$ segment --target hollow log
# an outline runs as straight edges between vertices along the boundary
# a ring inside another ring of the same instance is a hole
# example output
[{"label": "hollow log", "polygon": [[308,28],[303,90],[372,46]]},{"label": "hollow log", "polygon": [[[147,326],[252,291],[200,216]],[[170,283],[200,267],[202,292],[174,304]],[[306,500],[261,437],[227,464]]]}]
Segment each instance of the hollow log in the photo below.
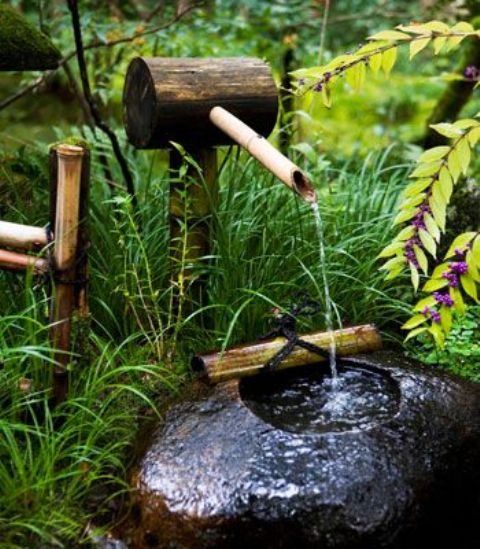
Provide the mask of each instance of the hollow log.
[{"label": "hollow log", "polygon": [[23,271],[29,268],[33,268],[35,274],[40,274],[46,272],[48,269],[48,262],[46,259],[25,254],[4,250],[0,250],[0,267],[1,269],[17,271]]},{"label": "hollow log", "polygon": [[[281,337],[252,344],[247,344],[224,351],[195,356],[192,360],[192,367],[194,371],[207,377],[210,382],[217,383],[231,379],[255,375],[265,372],[265,364],[286,344],[286,338]],[[337,355],[340,357],[379,350],[382,346],[381,336],[374,325],[361,325],[337,330],[333,332],[336,344]],[[325,361],[325,358],[297,346],[292,353],[278,365],[278,370]],[[331,339],[329,332],[318,332],[299,337],[328,351]]]},{"label": "hollow log", "polygon": [[0,245],[29,250],[42,247],[47,245],[47,237],[46,230],[43,228],[4,221],[0,221]]},{"label": "hollow log", "polygon": [[221,107],[217,106],[210,111],[210,120],[236,143],[240,145],[266,168],[277,177],[285,184],[308,202],[316,202],[316,194],[314,189],[305,173],[296,165],[274,147],[261,135],[231,113]]},{"label": "hollow log", "polygon": [[216,106],[224,107],[259,133],[268,136],[276,123],[278,108],[278,94],[270,69],[263,61],[253,58],[155,58],[135,58],[128,67],[123,97],[125,126],[128,138],[135,147],[141,149],[170,148],[170,141],[178,142],[189,148],[208,147],[233,143],[230,138],[212,124],[209,119],[210,110]]}]

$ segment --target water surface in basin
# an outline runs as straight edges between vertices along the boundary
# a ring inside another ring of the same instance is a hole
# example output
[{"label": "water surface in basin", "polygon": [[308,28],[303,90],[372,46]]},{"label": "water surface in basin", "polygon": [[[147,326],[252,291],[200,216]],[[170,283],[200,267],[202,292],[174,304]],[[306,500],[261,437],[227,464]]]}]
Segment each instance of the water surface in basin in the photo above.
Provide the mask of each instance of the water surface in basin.
[{"label": "water surface in basin", "polygon": [[372,369],[340,365],[336,381],[332,380],[330,373],[322,363],[308,367],[285,370],[269,376],[246,378],[239,384],[242,399],[252,412],[266,422],[285,431],[316,434],[320,433],[367,429],[392,417],[398,410],[399,391],[396,383],[387,375]]}]

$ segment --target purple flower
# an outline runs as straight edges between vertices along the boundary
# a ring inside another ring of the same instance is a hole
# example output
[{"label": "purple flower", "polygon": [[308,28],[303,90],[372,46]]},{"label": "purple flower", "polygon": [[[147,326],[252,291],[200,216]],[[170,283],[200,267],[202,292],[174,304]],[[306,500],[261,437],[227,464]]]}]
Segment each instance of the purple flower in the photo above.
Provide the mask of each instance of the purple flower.
[{"label": "purple flower", "polygon": [[464,248],[463,250],[459,248],[455,248],[454,254],[460,259],[463,259],[466,253],[466,251]]},{"label": "purple flower", "polygon": [[468,271],[468,266],[466,262],[458,262],[456,263],[450,263],[449,265],[450,271],[462,275],[466,274]]},{"label": "purple flower", "polygon": [[454,305],[454,301],[450,296],[448,293],[435,292],[434,291],[433,296],[437,302],[437,303],[445,305],[445,306],[450,308]]},{"label": "purple flower", "polygon": [[322,82],[320,81],[319,81],[314,85],[313,90],[313,91],[317,92],[321,92],[323,88]]},{"label": "purple flower", "polygon": [[332,75],[332,73],[330,72],[326,72],[323,77],[324,81],[327,82],[329,81]]},{"label": "purple flower", "polygon": [[441,321],[441,316],[439,312],[433,309],[431,309],[430,312],[430,316],[433,322],[438,323]]},{"label": "purple flower", "polygon": [[459,286],[459,280],[457,274],[453,272],[449,271],[442,273],[442,278],[443,278],[449,281],[449,286],[455,288]]},{"label": "purple flower", "polygon": [[466,78],[474,80],[474,79],[478,79],[479,75],[479,71],[476,66],[472,65],[469,65],[464,71],[464,75]]}]

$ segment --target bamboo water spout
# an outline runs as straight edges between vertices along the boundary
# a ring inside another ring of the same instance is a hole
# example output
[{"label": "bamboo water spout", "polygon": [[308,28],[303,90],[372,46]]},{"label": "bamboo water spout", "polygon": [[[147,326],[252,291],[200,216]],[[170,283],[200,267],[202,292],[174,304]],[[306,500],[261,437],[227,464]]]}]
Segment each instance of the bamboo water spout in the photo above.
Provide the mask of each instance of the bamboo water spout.
[{"label": "bamboo water spout", "polygon": [[255,158],[268,170],[277,177],[286,185],[305,200],[311,203],[316,202],[316,193],[306,174],[296,165],[269,143],[265,138],[224,108],[217,106],[210,111],[209,117],[211,122],[225,133],[234,141],[244,148],[249,154]]}]

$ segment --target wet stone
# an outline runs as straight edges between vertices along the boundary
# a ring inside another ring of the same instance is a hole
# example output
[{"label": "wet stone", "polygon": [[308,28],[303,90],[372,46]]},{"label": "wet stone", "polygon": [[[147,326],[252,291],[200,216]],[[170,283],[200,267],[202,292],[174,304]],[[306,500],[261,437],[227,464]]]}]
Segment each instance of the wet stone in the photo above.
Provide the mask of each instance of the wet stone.
[{"label": "wet stone", "polygon": [[387,351],[347,360],[340,366],[338,386],[334,390],[321,365],[276,374],[274,378],[253,378],[221,384],[186,402],[173,403],[131,476],[135,491],[129,517],[120,534],[127,547],[204,548],[262,547],[267,548],[401,548],[446,546],[464,549],[477,546],[475,526],[480,508],[480,386],[410,362]]}]

